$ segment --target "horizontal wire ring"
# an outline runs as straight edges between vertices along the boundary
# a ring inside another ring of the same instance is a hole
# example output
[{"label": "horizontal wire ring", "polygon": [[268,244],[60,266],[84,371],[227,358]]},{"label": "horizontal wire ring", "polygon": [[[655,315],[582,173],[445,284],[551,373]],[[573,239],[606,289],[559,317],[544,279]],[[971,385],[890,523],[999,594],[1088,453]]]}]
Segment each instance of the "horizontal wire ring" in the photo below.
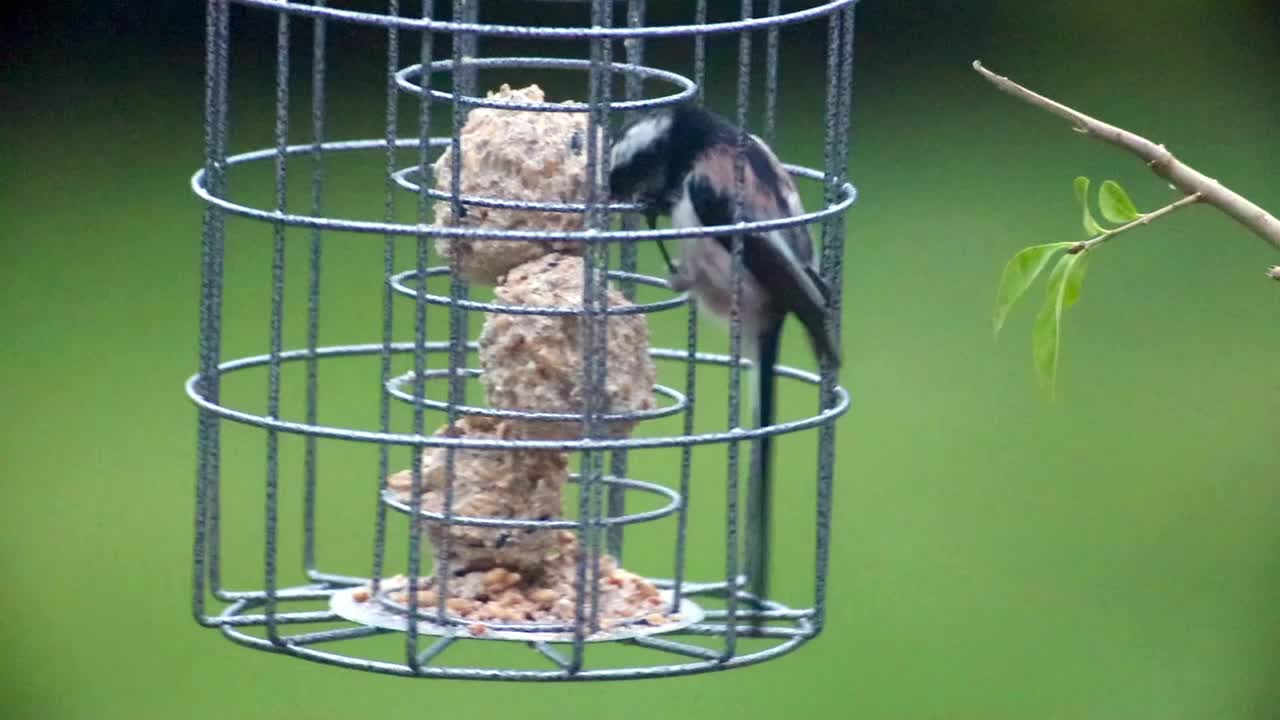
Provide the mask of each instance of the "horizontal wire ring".
[{"label": "horizontal wire ring", "polygon": [[[278,644],[241,629],[266,623],[266,616],[252,613],[262,601],[239,601],[214,616],[203,620],[205,624],[218,627],[230,641],[258,650],[281,653],[324,664],[391,675],[414,676],[418,678],[455,678],[475,680],[520,680],[524,682],[560,682],[564,680],[612,680],[634,678],[665,678],[669,676],[699,674],[756,664],[795,650],[817,634],[813,621],[805,618],[787,618],[781,620],[791,626],[768,626],[766,637],[782,642],[758,650],[731,657],[688,656],[665,646],[642,646],[658,652],[668,652],[681,658],[676,662],[655,662],[651,665],[624,667],[598,667],[567,674],[563,669],[531,670],[520,667],[472,667],[429,665],[413,667],[395,662],[367,659],[319,649],[304,642],[291,642],[286,634],[283,643]],[[705,637],[723,637],[731,627],[722,623],[705,623],[674,631],[671,636],[698,635]],[[278,623],[330,623],[341,620],[330,611],[304,615],[299,613],[275,615]]]},{"label": "horizontal wire ring", "polygon": [[[192,174],[191,185],[196,195],[208,203],[236,215],[283,225],[335,231],[450,238],[530,241],[585,242],[609,242],[651,240],[673,240],[727,235],[754,234],[817,223],[847,210],[856,201],[857,191],[850,182],[839,185],[837,201],[819,210],[782,218],[734,224],[653,230],[577,231],[570,232],[513,230],[473,227],[448,227],[375,221],[338,219],[255,208],[216,196],[205,185],[206,174],[203,168]],[[386,149],[386,139],[376,139],[290,145],[285,149],[286,155],[310,155],[318,149],[329,152]],[[274,147],[227,157],[223,167],[230,167],[255,161],[276,159],[277,151]],[[824,182],[824,174],[820,171],[784,163],[784,168],[795,177]],[[419,144],[416,139],[398,139],[396,148],[416,148]],[[430,138],[430,146],[443,146],[451,143],[451,138]]]},{"label": "horizontal wire ring", "polygon": [[[729,430],[689,435],[654,437],[596,438],[570,440],[527,440],[461,438],[372,431],[297,422],[237,410],[210,400],[203,392],[201,375],[195,374],[188,379],[184,389],[198,407],[222,418],[242,424],[294,434],[342,440],[410,446],[500,450],[511,449],[579,451],[609,449],[636,449],[689,446],[751,440],[760,437],[781,435],[829,424],[848,410],[851,402],[848,391],[840,385],[834,385],[835,404],[815,415],[759,428]],[[306,348],[281,352],[277,359],[280,363],[317,357],[377,356],[383,351],[383,344],[318,347],[314,353]],[[654,347],[649,354],[656,358],[731,367],[733,360],[730,356],[699,352],[691,358],[688,351]],[[219,376],[244,369],[269,365],[272,361],[272,355],[259,355],[221,362],[218,367]],[[776,376],[817,386],[821,383],[820,375],[780,364],[776,369]],[[449,352],[450,342],[441,341],[424,344],[421,348],[427,352]],[[389,350],[394,353],[412,353],[417,344],[410,342],[392,343]],[[739,363],[745,367],[751,364],[744,359]]]},{"label": "horizontal wire ring", "polygon": [[[559,213],[586,213],[590,206],[585,203],[565,203],[559,202],[518,200],[469,195],[459,195],[458,200],[462,205],[500,209],[507,209]],[[422,192],[422,186],[414,179],[419,173],[419,167],[411,166],[397,171],[392,174],[393,181],[402,188],[416,194]],[[640,212],[645,208],[641,203],[603,203],[595,206],[602,211],[615,212]],[[428,187],[426,191],[429,197],[438,200],[454,200],[451,193]]]},{"label": "horizontal wire ring", "polygon": [[[679,508],[682,499],[676,491],[661,485],[644,481],[606,475],[598,480],[606,485],[634,490],[665,497],[669,502],[660,508],[622,515],[601,518],[593,522],[586,523],[576,520],[548,520],[504,518],[456,515],[420,509],[416,512],[391,489],[385,490],[381,499],[387,506],[407,515],[412,515],[444,525],[453,526],[550,530],[555,529],[574,529],[587,526],[596,527],[621,526],[651,521],[669,516]],[[570,482],[580,482],[579,473],[573,473],[570,477]]]},{"label": "horizontal wire ring", "polygon": [[[685,395],[665,385],[654,385],[654,393],[675,401],[671,404],[650,409],[613,413],[602,413],[593,415],[598,421],[605,424],[631,422],[660,418],[677,414],[686,408],[688,404]],[[545,422],[582,422],[583,413],[573,413],[530,411],[453,404],[452,409],[459,413],[476,416],[527,420]],[[401,388],[415,380],[416,373],[411,371],[389,379],[383,387],[390,395],[411,405],[420,405],[434,410],[447,411],[452,407],[445,401],[415,397]],[[424,381],[451,375],[447,367],[423,372]],[[459,373],[465,377],[482,377],[482,370],[475,368],[459,368]],[[475,349],[474,343],[468,343],[469,349]]]},{"label": "horizontal wire ring", "polygon": [[[457,306],[465,310],[514,315],[557,316],[580,316],[584,314],[583,307],[522,305],[495,303],[451,298],[447,296],[427,293],[424,297],[428,304],[446,306]],[[607,307],[592,313],[597,315],[620,316],[646,314],[682,307],[687,304],[689,295],[685,292],[668,299],[652,302]],[[409,283],[417,281],[417,269],[398,273],[391,277],[390,284],[395,292],[411,298],[418,298],[419,290]],[[632,282],[643,285],[665,289],[670,287],[666,281],[642,274],[611,270],[607,274],[610,279],[623,282]],[[436,266],[427,269],[427,277],[446,276],[451,272],[448,266]]]},{"label": "horizontal wire ring", "polygon": [[269,11],[313,18],[323,18],[350,23],[405,30],[452,34],[531,39],[562,39],[577,40],[610,38],[614,39],[700,36],[758,30],[818,20],[855,3],[859,0],[830,0],[820,5],[779,15],[715,23],[638,27],[576,27],[530,26],[470,23],[397,16],[274,0],[232,0],[238,4]]},{"label": "horizontal wire ring", "polygon": [[[626,63],[613,62],[603,66],[613,74],[668,82],[681,88],[676,94],[647,99],[600,103],[600,107],[616,111],[636,111],[674,105],[694,97],[698,91],[694,81],[677,73],[650,67]],[[520,102],[470,96],[457,96],[444,90],[430,90],[430,95],[437,99],[465,106],[521,111],[563,113],[588,113],[592,105],[578,101],[554,102]],[[528,68],[593,70],[593,64],[590,60],[542,57],[495,57],[466,59],[462,64],[466,68]],[[395,76],[396,82],[401,89],[415,95],[421,95],[423,88],[421,82],[415,84],[413,80],[421,77],[421,63],[400,69]],[[452,59],[433,61],[429,66],[430,73],[452,71],[455,63]]]}]

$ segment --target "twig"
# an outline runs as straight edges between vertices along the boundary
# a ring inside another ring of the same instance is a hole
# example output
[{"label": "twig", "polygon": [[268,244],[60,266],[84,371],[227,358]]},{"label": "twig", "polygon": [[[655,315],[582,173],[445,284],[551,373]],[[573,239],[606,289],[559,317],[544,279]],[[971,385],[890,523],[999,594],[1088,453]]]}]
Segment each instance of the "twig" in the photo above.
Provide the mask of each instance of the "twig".
[{"label": "twig", "polygon": [[987,70],[979,61],[974,61],[973,66],[976,71],[1002,91],[1071,122],[1079,132],[1125,149],[1143,159],[1154,173],[1163,178],[1188,195],[1198,194],[1200,199],[1230,216],[1276,248],[1280,250],[1280,220],[1249,200],[1182,162],[1163,146],[1133,133],[1093,118],[1058,102],[1038,94],[1004,77]]},{"label": "twig", "polygon": [[1117,235],[1141,225],[1145,225],[1182,207],[1198,202],[1203,199],[1200,192],[1185,196],[1163,207],[1149,213],[1145,213],[1141,217],[1126,224],[1112,229],[1104,229],[1102,233],[1088,240],[1079,242],[1067,249],[1066,253],[1073,254],[1084,252],[1107,241]]}]

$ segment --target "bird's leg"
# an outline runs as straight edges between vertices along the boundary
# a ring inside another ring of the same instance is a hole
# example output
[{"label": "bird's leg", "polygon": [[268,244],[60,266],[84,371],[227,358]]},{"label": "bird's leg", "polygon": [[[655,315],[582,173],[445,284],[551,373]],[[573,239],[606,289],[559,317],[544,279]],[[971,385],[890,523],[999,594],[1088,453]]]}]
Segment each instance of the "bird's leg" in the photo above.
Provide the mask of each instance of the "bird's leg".
[{"label": "bird's leg", "polygon": [[[681,278],[680,265],[673,261],[663,241],[659,238],[657,245],[671,275],[670,285],[679,292],[688,289],[689,281]],[[658,213],[656,209],[650,208],[645,211],[646,220],[650,230],[656,230]]]}]

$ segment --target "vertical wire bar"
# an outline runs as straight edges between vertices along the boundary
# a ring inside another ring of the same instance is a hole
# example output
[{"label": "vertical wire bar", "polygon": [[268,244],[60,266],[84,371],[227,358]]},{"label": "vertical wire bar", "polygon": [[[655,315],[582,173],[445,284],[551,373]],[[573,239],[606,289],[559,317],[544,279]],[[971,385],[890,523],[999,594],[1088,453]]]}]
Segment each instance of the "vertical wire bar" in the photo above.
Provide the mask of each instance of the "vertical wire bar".
[{"label": "vertical wire bar", "polygon": [[[767,143],[772,145],[776,139],[776,111],[778,88],[779,60],[779,25],[769,25],[767,32],[766,57],[765,124],[764,137]],[[754,510],[749,511],[746,532],[746,556],[753,564],[745,570],[748,577],[755,577],[759,573],[768,573],[768,568],[754,566],[757,559],[767,562],[768,558],[757,549],[763,544],[767,548],[769,528],[759,512],[762,503],[771,502],[769,497],[749,497],[747,502]],[[763,455],[763,444],[773,440],[759,439],[751,444],[751,454],[748,470],[749,474],[772,472],[771,468],[765,467]],[[768,16],[772,17],[780,13],[780,0],[769,0]],[[755,373],[763,372],[762,368],[756,366]],[[756,396],[756,403],[762,402],[762,398]],[[756,598],[757,603],[768,598]]]},{"label": "vertical wire bar", "polygon": [[[838,98],[840,75],[842,24],[840,13],[834,13],[829,17],[827,29],[827,57],[824,114],[825,119],[823,197],[825,205],[829,207],[834,201],[839,184],[839,173],[837,167]],[[834,425],[826,424],[819,430],[818,465],[817,530],[815,584],[815,626],[820,628],[825,607],[826,573],[829,564],[830,477],[834,470]],[[821,268],[824,279],[830,280],[837,220],[833,217],[823,222]],[[830,380],[824,368],[820,389],[819,406],[827,408]]]},{"label": "vertical wire bar", "polygon": [[[476,96],[478,87],[478,69],[473,65],[465,65],[455,64],[455,72],[462,72],[461,93],[455,93],[455,97],[461,95]],[[463,23],[477,24],[479,20],[481,0],[462,0],[461,12],[456,15]],[[464,33],[460,38],[462,45],[462,56],[464,60],[472,60],[477,58],[479,46],[479,35],[474,33]]]},{"label": "vertical wire bar", "polygon": [[[204,169],[206,187],[215,195],[220,193],[222,185],[224,119],[227,39],[225,35],[228,4],[219,0],[210,0],[206,7],[205,105],[204,112]],[[210,204],[206,206],[203,216],[201,244],[201,274],[199,359],[201,379],[200,393],[217,403],[217,377],[220,305],[217,301],[221,283],[221,256],[224,231],[222,211]],[[198,416],[198,447],[195,522],[195,535],[193,545],[193,613],[197,620],[204,620],[206,601],[206,573],[212,565],[207,564],[209,549],[209,503],[212,488],[219,480],[215,472],[216,463],[218,418],[211,412],[201,409]]]},{"label": "vertical wire bar", "polygon": [[[847,10],[833,15],[829,29],[828,48],[828,116],[835,116],[828,129],[828,148],[825,171],[828,177],[826,196],[828,205],[834,201],[848,174],[848,149],[852,95],[854,17],[852,4]],[[835,425],[828,423],[821,428],[819,436],[819,470],[817,503],[814,608],[814,633],[821,632],[825,624],[827,578],[830,566],[830,541],[834,480]],[[828,318],[832,335],[839,345],[842,302],[842,268],[845,234],[845,220],[842,213],[824,226],[824,238],[822,272],[830,290]],[[821,397],[822,408],[830,408],[835,402],[836,372],[828,366],[822,368]]]},{"label": "vertical wire bar", "polygon": [[[681,450],[679,489],[681,500],[677,512],[677,530],[675,560],[673,575],[672,602],[671,612],[678,612],[683,598],[687,559],[688,513],[690,502],[693,445],[684,445]],[[687,407],[683,414],[683,435],[692,435],[695,423],[698,329],[698,304],[691,296],[687,304],[685,382],[685,392]],[[705,36],[699,33],[695,38],[694,57],[694,77],[699,99],[705,82]],[[707,12],[706,0],[698,0],[695,9],[695,24],[706,24]]]},{"label": "vertical wire bar", "polygon": [[[385,183],[384,220],[388,223],[395,222],[397,186],[392,177],[397,168],[397,150],[399,90],[394,76],[399,67],[399,31],[393,24],[387,28],[387,54],[385,88]],[[391,375],[394,326],[393,319],[395,293],[390,280],[395,273],[395,235],[386,234],[384,240],[382,348],[380,354],[379,410],[380,428],[383,433],[390,433],[391,395],[384,390]],[[371,584],[374,596],[379,592],[384,569],[387,527],[387,507],[383,499],[387,486],[390,446],[380,443],[378,467],[378,496],[376,500],[376,523]],[[388,0],[388,15],[394,18],[400,15],[399,0]]]},{"label": "vertical wire bar", "polygon": [[[694,79],[697,94],[696,98],[700,102],[705,102],[706,62],[706,35],[701,33],[694,36]],[[697,0],[695,4],[695,14],[694,25],[706,25],[708,13],[707,0]]]},{"label": "vertical wire bar", "polygon": [[[230,49],[230,6],[228,0],[215,0],[222,7],[217,16],[217,40],[215,50],[215,62],[221,70],[215,73],[214,171],[210,191],[221,196],[226,196],[228,182],[225,175],[228,140]],[[221,344],[225,238],[224,213],[214,208],[212,248],[209,327],[211,341],[208,345],[209,377],[206,396],[216,403],[220,398],[220,374],[218,368]],[[220,596],[222,591],[220,513],[220,419],[210,416],[207,476],[214,480],[206,488],[208,576],[213,595]]]},{"label": "vertical wire bar", "polygon": [[[768,145],[774,145],[776,141],[777,119],[777,98],[779,91],[779,60],[780,28],[777,24],[769,26],[766,35],[766,61],[765,120],[763,137]],[[768,16],[773,17],[780,14],[780,0],[768,0]]]},{"label": "vertical wire bar", "polygon": [[[841,86],[839,90],[839,105],[838,122],[839,128],[837,154],[840,163],[841,179],[847,181],[849,177],[849,150],[852,113],[854,55],[856,2],[843,10],[844,16],[843,20],[844,38],[842,42],[844,53],[841,60]],[[840,317],[837,313],[834,317],[838,329]],[[843,223],[844,213],[840,219]],[[843,235],[839,240],[843,243]],[[843,257],[837,253],[837,258]]]},{"label": "vertical wire bar", "polygon": [[[739,565],[739,530],[738,526],[740,467],[740,442],[730,441],[728,448],[728,477],[726,497],[726,581],[729,588],[726,599],[726,630],[724,658],[729,659],[735,654],[737,635],[736,624]],[[732,240],[732,293],[730,313],[730,350],[731,360],[729,394],[729,427],[737,430],[741,424],[741,388],[743,341],[742,295],[745,272],[743,257],[743,244],[745,239],[741,233],[734,233]],[[748,139],[747,123],[750,97],[751,34],[748,29],[739,33],[738,79],[736,117],[738,125],[737,147],[734,158],[734,223],[742,222],[744,215],[746,162],[745,156]],[[750,19],[753,11],[752,0],[741,0],[742,19]]]},{"label": "vertical wire bar", "polygon": [[[290,14],[281,12],[277,19],[275,121],[275,201],[277,213],[287,212],[287,189],[289,113],[289,74]],[[272,642],[279,644],[284,642],[278,633],[276,619],[279,459],[278,430],[267,429],[266,508],[266,533],[264,575],[266,630]],[[280,384],[285,276],[285,251],[286,225],[278,220],[273,222],[273,244],[267,416],[278,420],[280,409]]]},{"label": "vertical wire bar", "polygon": [[[620,269],[624,272],[633,273],[637,270],[637,249],[634,242],[625,241],[619,244]],[[626,62],[633,65],[644,65],[644,38],[626,38],[623,43]],[[638,28],[643,26],[646,13],[646,0],[627,0],[627,12],[626,23],[628,28]],[[643,96],[644,78],[632,73],[625,76],[625,98],[630,101],[638,100]],[[634,301],[636,292],[636,282],[625,280],[619,284],[623,295],[630,301]],[[624,229],[635,229],[637,217],[635,213],[624,213],[622,219]],[[606,153],[605,160],[606,166],[602,174],[607,177],[609,173],[609,157]],[[621,459],[625,468],[625,451]]]},{"label": "vertical wire bar", "polygon": [[[324,159],[322,146],[325,136],[326,98],[326,19],[317,16],[313,24],[312,70],[312,128],[313,142],[311,153],[313,159],[311,213],[315,218],[323,215],[323,196],[325,176]],[[322,231],[317,227],[312,233],[310,248],[307,345],[309,352],[306,364],[306,424],[314,426],[318,420],[318,359],[315,353],[319,342],[320,282],[322,255]],[[309,576],[314,576],[316,569],[316,512],[317,490],[316,436],[308,435],[305,439],[304,464],[304,536],[303,559],[304,568]],[[315,0],[316,6],[323,7],[326,0]]]},{"label": "vertical wire bar", "polygon": [[[677,511],[677,529],[675,566],[673,574],[672,613],[678,612],[682,601],[684,580],[686,576],[688,514],[690,502],[693,445],[685,444],[681,450],[679,491],[680,501]],[[691,298],[688,304],[686,335],[685,392],[687,407],[683,414],[683,435],[688,436],[693,434],[695,422],[697,363],[696,359],[697,351],[698,321],[697,303]]]},{"label": "vertical wire bar", "polygon": [[[619,244],[619,268],[625,273],[636,273],[638,268],[636,244],[632,241],[624,241]],[[608,490],[608,503],[607,514],[611,519],[626,514],[626,495],[621,487],[611,485]],[[623,560],[623,525],[611,525],[607,530],[607,550],[621,564]],[[627,64],[642,65],[644,58],[644,47],[642,38],[628,38],[623,43]],[[624,447],[611,452],[610,475],[615,478],[626,478],[628,470],[628,453]],[[646,10],[646,0],[628,0],[627,11],[627,27],[642,27]],[[643,78],[633,74],[627,74],[625,85],[625,96],[628,101],[639,100],[643,93]],[[629,280],[621,283],[621,291],[626,299],[634,302],[636,295],[636,284]],[[624,213],[621,221],[623,230],[635,230],[637,226],[635,213]],[[607,177],[610,171],[607,166],[601,174]],[[609,154],[605,153],[605,165],[609,165]]]},{"label": "vertical wire bar", "polygon": [[[408,569],[408,632],[406,638],[407,665],[415,672],[420,671],[417,624],[418,610],[418,584],[421,571],[421,550],[423,523],[416,514],[423,501],[422,461],[425,447],[419,444],[414,446],[411,455],[411,507],[414,512],[410,524]],[[416,267],[417,285],[415,297],[414,346],[414,384],[413,433],[420,438],[424,435],[425,406],[421,401],[425,396],[427,316],[427,270],[429,238],[419,234],[416,238]],[[418,155],[420,186],[418,201],[418,223],[428,225],[431,202],[426,179],[430,170],[430,127],[431,99],[428,69],[432,60],[434,34],[424,30],[420,39],[420,62],[423,87],[419,97]],[[447,591],[445,580],[448,571],[439,567],[434,568],[439,597],[443,598]],[[433,14],[433,0],[422,0],[422,17],[429,20]],[[446,549],[441,547],[439,555],[443,556]]]},{"label": "vertical wire bar", "polygon": [[[572,655],[568,672],[572,675],[582,669],[588,621],[587,612],[588,581],[595,579],[599,566],[599,545],[597,539],[600,528],[594,500],[602,467],[599,450],[583,451],[580,472],[579,518],[579,544],[575,574],[576,599]],[[597,419],[604,382],[604,358],[599,346],[602,333],[599,310],[607,280],[599,270],[601,249],[607,266],[607,248],[601,243],[589,242],[584,249],[583,306],[583,434],[590,439],[598,434]],[[591,39],[587,136],[587,221],[590,231],[602,228],[599,186],[601,162],[600,132],[605,97],[603,72],[608,40]],[[613,0],[591,0],[592,26],[601,28],[607,19],[606,6]],[[592,623],[598,620],[598,582],[593,582],[590,590]],[[589,579],[587,570],[589,564],[593,567]]]},{"label": "vertical wire bar", "polygon": [[[592,306],[596,314],[593,318],[596,328],[592,338],[594,345],[591,356],[596,365],[593,369],[596,377],[589,391],[602,400],[597,403],[597,412],[603,412],[608,408],[603,401],[608,375],[608,277],[607,273],[610,251],[608,244],[594,243],[600,247],[596,257],[599,276],[593,288],[594,298]],[[591,514],[596,525],[592,532],[590,553],[591,599],[590,629],[593,633],[599,630],[600,564],[605,528],[599,524],[604,515],[604,452],[597,452],[594,456]],[[612,91],[612,65],[613,45],[611,40],[602,40],[598,42],[602,76],[597,80],[598,90],[591,109],[596,115],[596,128],[604,131],[603,144],[597,148],[598,170],[596,178],[607,178],[610,170],[608,134]],[[600,27],[613,27],[613,0],[602,0],[600,10]],[[599,229],[608,229],[611,219],[610,211],[599,206],[597,220]],[[603,200],[602,195],[598,187],[596,200]],[[599,139],[600,133],[592,131]]]},{"label": "vertical wire bar", "polygon": [[[458,419],[457,407],[464,403],[467,329],[467,316],[460,303],[468,299],[468,285],[460,273],[456,256],[450,261],[450,294],[449,317],[450,350],[448,359],[449,379],[447,422],[451,428]],[[452,38],[452,56],[453,64],[452,83],[454,99],[452,104],[450,152],[451,224],[456,226],[463,214],[461,180],[463,164],[461,132],[466,119],[465,105],[458,99],[468,91],[474,75],[464,68],[468,34],[455,34]],[[437,613],[444,618],[447,607],[447,590],[450,573],[449,560],[456,469],[456,448],[445,448],[445,480],[442,524],[445,530],[436,552]],[[453,0],[453,15],[456,19],[468,13],[467,0]],[[425,399],[424,394],[418,394],[419,399]],[[422,175],[424,189],[426,175]]]}]

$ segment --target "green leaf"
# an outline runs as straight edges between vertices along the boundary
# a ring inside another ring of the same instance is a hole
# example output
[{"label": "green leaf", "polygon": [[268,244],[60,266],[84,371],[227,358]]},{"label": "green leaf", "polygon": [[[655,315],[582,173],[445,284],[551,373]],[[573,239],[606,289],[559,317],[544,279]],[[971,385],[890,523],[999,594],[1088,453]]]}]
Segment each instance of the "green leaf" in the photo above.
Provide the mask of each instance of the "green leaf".
[{"label": "green leaf", "polygon": [[1089,207],[1088,196],[1090,181],[1087,177],[1080,176],[1075,179],[1074,183],[1076,198],[1082,208],[1082,220],[1085,231],[1090,238],[1101,234],[1105,231],[1094,218]]},{"label": "green leaf", "polygon": [[1062,315],[1064,311],[1078,301],[1087,264],[1087,252],[1074,254],[1066,254],[1061,257],[1049,277],[1045,303],[1035,321],[1033,332],[1033,355],[1041,384],[1048,388],[1051,399],[1056,393],[1056,378],[1060,355]]},{"label": "green leaf", "polygon": [[1130,222],[1139,219],[1141,215],[1125,190],[1116,181],[1106,180],[1099,189],[1099,205],[1102,215],[1109,221],[1117,224]]},{"label": "green leaf", "polygon": [[1069,242],[1060,242],[1027,247],[1015,254],[1008,262],[1003,271],[998,288],[993,325],[993,333],[998,335],[1012,307],[1021,297],[1047,265],[1054,253],[1076,244]]}]

